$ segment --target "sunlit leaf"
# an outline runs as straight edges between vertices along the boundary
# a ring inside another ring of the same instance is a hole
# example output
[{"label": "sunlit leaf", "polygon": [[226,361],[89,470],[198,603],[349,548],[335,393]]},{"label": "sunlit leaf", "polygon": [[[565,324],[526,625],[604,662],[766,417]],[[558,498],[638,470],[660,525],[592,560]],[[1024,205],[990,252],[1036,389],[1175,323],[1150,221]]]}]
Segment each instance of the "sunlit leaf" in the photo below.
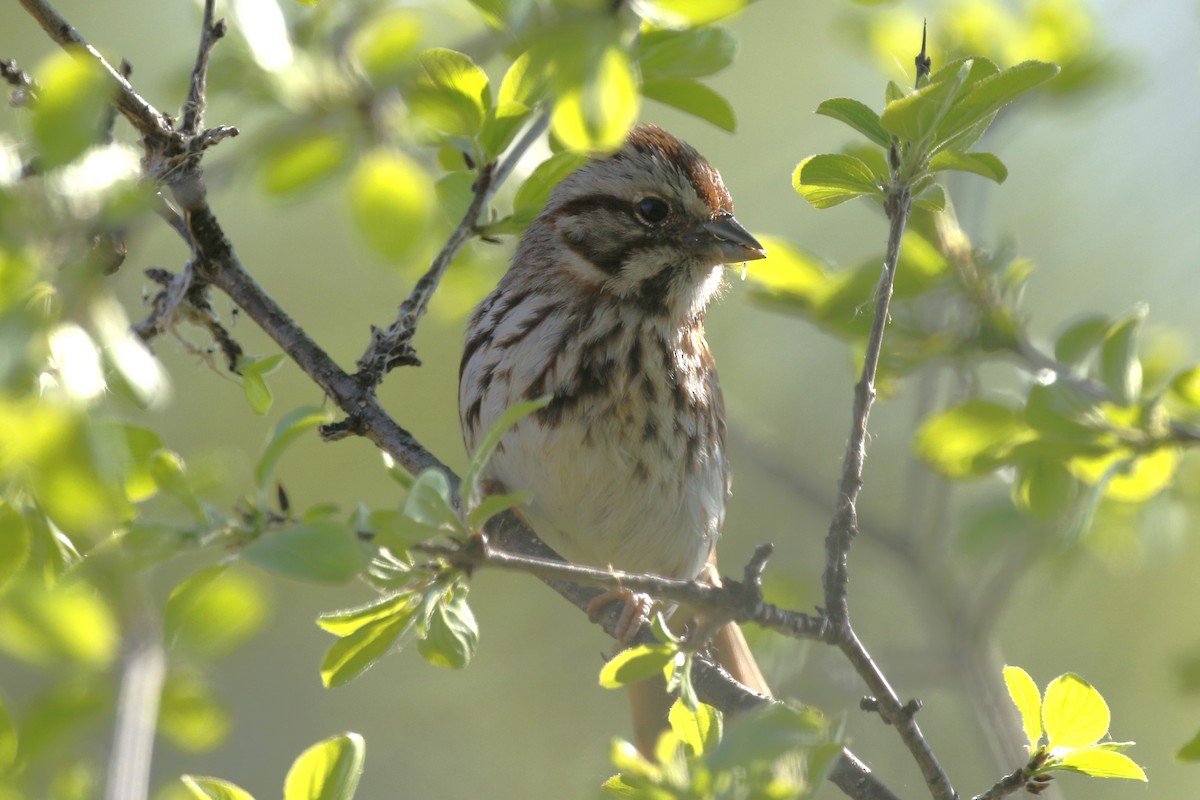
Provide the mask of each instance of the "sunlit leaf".
[{"label": "sunlit leaf", "polygon": [[732,106],[727,99],[709,87],[697,81],[686,78],[646,80],[641,91],[645,97],[673,107],[709,122],[724,130],[732,132],[736,130],[736,117]]},{"label": "sunlit leaf", "polygon": [[778,703],[742,715],[725,727],[723,739],[712,752],[708,762],[714,769],[734,769],[749,763],[772,762],[788,753],[825,743],[828,738],[826,722],[817,710]]},{"label": "sunlit leaf", "polygon": [[553,189],[564,177],[572,172],[586,161],[586,155],[570,151],[562,151],[541,162],[525,180],[518,189],[513,201],[514,216],[518,225],[514,232],[520,232],[544,208]]},{"label": "sunlit leaf", "polygon": [[699,756],[711,751],[721,740],[723,721],[721,712],[709,705],[701,704],[693,711],[686,706],[682,701],[677,699],[669,711],[668,718],[671,729],[691,750],[693,755]]},{"label": "sunlit leaf", "polygon": [[1108,730],[1110,719],[1108,707],[1102,696],[1091,685],[1074,673],[1066,673],[1053,680],[1047,687],[1043,701],[1042,714],[1043,722],[1048,739],[1048,747],[1079,748],[1095,744]]},{"label": "sunlit leaf", "polygon": [[1057,461],[1040,459],[1019,464],[1012,491],[1015,503],[1037,519],[1046,520],[1053,519],[1067,512],[1079,494],[1077,481],[1065,465]]},{"label": "sunlit leaf", "polygon": [[79,582],[61,582],[50,589],[34,578],[20,578],[11,582],[0,606],[0,649],[32,664],[74,663],[91,668],[104,668],[116,657],[119,642],[119,633],[113,612],[100,594],[89,585]]},{"label": "sunlit leaf", "polygon": [[1171,484],[1181,457],[1181,451],[1175,447],[1160,447],[1143,455],[1136,455],[1125,449],[1113,450],[1102,456],[1074,458],[1070,463],[1070,469],[1088,484],[1104,483],[1104,496],[1108,499],[1129,503],[1142,503],[1157,495]]},{"label": "sunlit leaf", "polygon": [[219,701],[206,682],[197,675],[189,672],[172,672],[164,682],[159,711],[158,729],[174,746],[189,752],[206,752],[220,745],[227,737],[232,726],[231,717],[228,711]]},{"label": "sunlit leaf", "polygon": [[891,147],[891,134],[882,126],[878,113],[859,101],[847,98],[835,98],[823,101],[818,107],[816,113],[841,121],[862,134],[881,147]]},{"label": "sunlit leaf", "polygon": [[951,150],[941,150],[931,158],[929,166],[930,171],[951,170],[973,173],[990,179],[998,183],[1003,183],[1008,174],[1007,169],[1000,159],[992,154],[981,152],[973,152],[967,153]]},{"label": "sunlit leaf", "polygon": [[196,800],[254,800],[252,795],[234,784],[217,778],[188,775],[182,775],[181,780]]},{"label": "sunlit leaf", "polygon": [[273,195],[283,195],[292,194],[315,187],[346,163],[351,151],[350,142],[344,133],[310,131],[301,135],[273,143],[264,155],[260,170],[260,184],[264,192]]},{"label": "sunlit leaf", "polygon": [[327,521],[292,526],[280,531],[268,531],[242,549],[242,558],[264,569],[292,578],[325,584],[340,584],[348,582],[361,573],[366,565],[366,554],[345,526],[335,522]]},{"label": "sunlit leaf", "polygon": [[947,140],[985,119],[1021,95],[1058,74],[1058,65],[1036,61],[1025,61],[969,84],[966,94],[949,109],[939,131],[941,139]]},{"label": "sunlit leaf", "polygon": [[422,52],[417,56],[417,78],[404,94],[414,113],[434,127],[453,136],[473,137],[481,130],[491,101],[487,74],[465,54],[445,48],[433,48]]},{"label": "sunlit leaf", "polygon": [[332,415],[330,411],[312,407],[300,407],[287,414],[276,424],[255,470],[256,482],[260,489],[265,488],[277,462],[287,448],[301,436],[315,428],[332,420]]},{"label": "sunlit leaf", "polygon": [[400,636],[411,627],[420,604],[418,599],[412,595],[400,595],[401,601],[392,602],[386,612],[372,618],[355,622],[355,627],[330,646],[322,661],[320,671],[323,684],[327,687],[335,687],[345,684],[364,672],[392,650]]},{"label": "sunlit leaf", "polygon": [[994,470],[1012,446],[1029,438],[1030,432],[1019,411],[994,402],[983,400],[971,400],[926,419],[922,424],[914,440],[914,451],[943,475],[953,478],[961,478],[986,474]]},{"label": "sunlit leaf", "polygon": [[432,468],[426,470],[419,475],[411,488],[404,507],[404,514],[410,518],[434,531],[457,532],[465,532],[452,503],[451,495],[448,479],[440,470]]},{"label": "sunlit leaf", "polygon": [[657,645],[640,645],[626,649],[618,653],[604,665],[599,676],[600,685],[605,688],[620,688],[661,673],[664,667],[673,660],[678,650],[670,645],[661,644]]},{"label": "sunlit leaf", "polygon": [[414,607],[418,604],[419,598],[412,593],[400,592],[360,606],[320,615],[317,619],[317,625],[326,631],[340,637],[344,637],[371,623],[389,618],[410,616]]},{"label": "sunlit leaf", "polygon": [[637,119],[639,107],[638,77],[626,51],[614,40],[599,50],[594,59],[588,59],[586,68],[571,70],[561,77],[551,116],[552,131],[566,147],[584,153],[615,150],[622,144],[627,133]]},{"label": "sunlit leaf", "polygon": [[422,23],[419,14],[409,8],[397,8],[371,16],[356,34],[351,46],[351,50],[367,75],[378,85],[394,83],[412,66],[415,51],[422,34]]},{"label": "sunlit leaf", "polygon": [[877,179],[865,162],[853,156],[841,154],[824,154],[808,157],[799,163],[793,174],[793,188],[816,208],[827,208],[864,195],[882,197],[882,190]]},{"label": "sunlit leaf", "polygon": [[1054,767],[1083,773],[1094,777],[1105,778],[1120,778],[1138,780],[1145,782],[1148,778],[1142,768],[1130,758],[1122,753],[1096,747],[1089,747],[1069,752],[1053,760]]},{"label": "sunlit leaf", "polygon": [[1017,666],[1004,666],[1003,677],[1010,696],[1019,711],[1029,748],[1035,749],[1042,736],[1042,722],[1041,695],[1036,684],[1026,671]]},{"label": "sunlit leaf", "polygon": [[1185,370],[1177,374],[1171,381],[1171,392],[1183,402],[1195,408],[1200,408],[1200,365]]},{"label": "sunlit leaf", "polygon": [[216,565],[202,570],[179,584],[168,597],[164,619],[164,636],[168,645],[192,654],[212,658],[222,657],[243,644],[260,630],[268,616],[266,595],[260,584],[248,576],[222,565]]},{"label": "sunlit leaf", "polygon": [[784,310],[801,312],[810,311],[821,303],[830,285],[828,265],[812,254],[781,239],[769,237],[759,237],[767,252],[767,257],[756,265],[755,269],[749,273],[749,283],[752,297]]},{"label": "sunlit leaf", "polygon": [[751,0],[635,0],[634,6],[643,17],[660,27],[675,28],[704,25],[719,20],[744,8]]},{"label": "sunlit leaf", "polygon": [[346,733],[323,741],[305,750],[293,763],[286,777],[284,787],[284,800],[349,800],[353,797],[362,774],[365,757],[365,741],[358,733]]},{"label": "sunlit leaf", "polygon": [[433,211],[435,194],[432,182],[424,170],[407,156],[395,150],[378,149],[363,155],[352,174],[348,185],[350,210],[359,233],[375,252],[389,260],[399,261],[414,254],[425,240],[426,228]]},{"label": "sunlit leaf", "polygon": [[99,143],[102,134],[101,123],[106,109],[115,95],[115,85],[93,57],[81,48],[73,48],[54,54],[36,70],[39,86],[38,101],[33,108],[31,118],[33,138],[40,152],[43,166],[48,169],[63,165],[73,160],[91,146]]}]

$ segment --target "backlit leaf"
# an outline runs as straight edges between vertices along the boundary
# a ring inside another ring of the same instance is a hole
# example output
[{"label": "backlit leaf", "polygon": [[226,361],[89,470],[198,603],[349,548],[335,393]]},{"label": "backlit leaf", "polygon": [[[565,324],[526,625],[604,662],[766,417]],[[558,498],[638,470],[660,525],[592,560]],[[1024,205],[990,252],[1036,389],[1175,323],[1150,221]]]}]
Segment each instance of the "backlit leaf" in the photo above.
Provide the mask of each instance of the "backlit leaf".
[{"label": "backlit leaf", "polygon": [[343,685],[363,673],[391,651],[400,637],[412,624],[419,605],[410,595],[406,595],[407,604],[399,605],[385,615],[368,621],[342,637],[329,648],[322,661],[320,672],[323,684],[330,688]]},{"label": "backlit leaf", "polygon": [[399,8],[390,10],[374,16],[358,31],[351,45],[351,50],[367,75],[378,85],[394,83],[413,65],[414,53],[422,32],[421,17],[411,8]]},{"label": "backlit leaf", "polygon": [[677,649],[669,645],[639,645],[619,652],[603,666],[599,677],[600,685],[605,688],[620,688],[661,673],[664,667],[674,659]]},{"label": "backlit leaf", "polygon": [[1195,762],[1200,761],[1200,730],[1199,732],[1176,753],[1176,759],[1183,762]]},{"label": "backlit leaf", "polygon": [[1015,666],[1004,666],[1003,677],[1009,693],[1020,714],[1024,731],[1031,751],[1036,748],[1042,736],[1041,696],[1037,686],[1025,670]]},{"label": "backlit leaf", "polygon": [[425,240],[426,228],[433,211],[435,194],[432,182],[424,170],[407,156],[395,150],[378,149],[363,155],[352,174],[348,184],[350,210],[358,231],[373,250],[388,260],[400,261],[414,254]]},{"label": "backlit leaf", "polygon": [[60,582],[51,589],[35,578],[18,578],[10,583],[0,607],[0,649],[32,664],[74,663],[89,668],[102,668],[110,664],[116,655],[119,643],[119,632],[113,612],[100,594],[90,586],[78,581]]},{"label": "backlit leaf", "polygon": [[661,27],[678,28],[703,25],[719,20],[744,8],[751,0],[638,0],[634,4],[638,11],[644,18]]},{"label": "backlit leaf", "polygon": [[1101,378],[1119,404],[1130,405],[1140,396],[1142,387],[1142,367],[1137,353],[1139,331],[1148,311],[1146,306],[1142,305],[1114,326],[1105,338],[1101,348],[1100,369]]},{"label": "backlit leaf", "polygon": [[158,729],[174,746],[189,752],[206,752],[221,744],[226,738],[232,726],[231,717],[227,709],[221,704],[208,685],[194,673],[184,672],[172,672],[164,683],[159,711]]},{"label": "backlit leaf", "polygon": [[418,603],[418,597],[411,593],[400,592],[357,607],[321,614],[317,619],[317,625],[326,631],[340,637],[345,637],[369,624],[383,619],[399,617],[407,618]]},{"label": "backlit leaf", "polygon": [[405,93],[406,98],[415,114],[432,126],[450,135],[472,137],[480,131],[491,103],[488,77],[467,55],[445,48],[432,48],[419,54],[417,61],[417,78]]},{"label": "backlit leaf", "polygon": [[638,77],[626,51],[615,41],[611,41],[598,52],[593,60],[589,59],[589,68],[564,76],[566,83],[559,86],[551,117],[552,132],[566,147],[579,152],[611,151],[619,147],[637,118],[640,103]]},{"label": "backlit leaf", "polygon": [[313,131],[279,142],[273,143],[264,155],[260,170],[260,185],[265,193],[273,195],[284,195],[296,193],[316,186],[345,163],[350,155],[350,142],[344,133],[320,132]]},{"label": "backlit leaf", "polygon": [[1074,673],[1066,673],[1053,680],[1047,687],[1043,702],[1042,712],[1043,722],[1048,739],[1048,747],[1078,748],[1093,745],[1108,731],[1110,720],[1108,707],[1103,698],[1091,685]]},{"label": "backlit leaf", "polygon": [[294,761],[286,777],[284,787],[284,800],[350,800],[354,794],[362,774],[365,757],[365,741],[358,733],[347,733],[331,738],[310,747]]},{"label": "backlit leaf", "polygon": [[891,146],[891,134],[882,126],[878,113],[859,101],[847,98],[835,98],[823,101],[818,107],[816,113],[841,121],[862,134],[876,144],[886,148]]},{"label": "backlit leaf", "polygon": [[109,77],[90,55],[79,47],[53,54],[36,72],[40,87],[38,98],[31,115],[32,133],[41,155],[43,166],[48,169],[66,164],[100,141],[102,119],[117,89]]},{"label": "backlit leaf", "polygon": [[462,492],[465,497],[472,497],[475,493],[479,479],[488,460],[506,433],[528,415],[546,406],[550,400],[548,396],[532,400],[513,404],[492,424],[478,444],[462,481]]},{"label": "backlit leaf", "polygon": [[254,800],[253,796],[236,785],[226,781],[215,778],[189,775],[182,775],[181,780],[190,792],[192,796],[198,800]]},{"label": "backlit leaf", "polygon": [[427,661],[437,666],[453,669],[460,669],[469,663],[477,648],[479,633],[473,613],[466,601],[466,590],[462,589],[454,594],[448,601],[439,604],[426,626],[422,636],[418,642],[418,650]]},{"label": "backlit leaf", "polygon": [[853,156],[841,154],[822,154],[808,157],[799,163],[793,174],[793,188],[816,208],[826,208],[865,195],[882,197],[882,190],[878,179],[864,161]]},{"label": "backlit leaf", "polygon": [[208,658],[219,658],[231,652],[256,634],[265,622],[268,615],[266,595],[259,583],[247,575],[222,565],[216,565],[202,570],[176,586],[168,598],[164,618],[164,639],[171,648],[180,648],[191,655],[201,655]]},{"label": "backlit leaf", "polygon": [[983,400],[971,400],[926,419],[916,434],[914,445],[915,452],[943,475],[953,478],[960,478],[987,474],[996,468],[1014,445],[1029,438],[1031,434],[1019,411],[994,402]]},{"label": "backlit leaf", "polygon": [[1101,778],[1120,778],[1144,781],[1148,780],[1142,768],[1130,758],[1122,753],[1096,747],[1090,747],[1073,751],[1053,760],[1054,768],[1070,770]]},{"label": "backlit leaf", "polygon": [[238,368],[241,375],[244,393],[251,408],[256,414],[263,415],[269,410],[273,399],[271,391],[265,380],[265,376],[275,371],[282,364],[284,357],[283,353],[267,357],[243,357],[238,364]]},{"label": "backlit leaf", "polygon": [[950,150],[941,150],[932,156],[929,166],[930,171],[950,170],[974,173],[990,179],[998,183],[1004,182],[1008,174],[1007,169],[999,158],[990,153],[976,152],[967,153]]},{"label": "backlit leaf", "polygon": [[700,704],[694,711],[688,708],[682,701],[677,699],[669,711],[668,719],[672,730],[691,750],[693,755],[699,756],[711,751],[720,741],[723,724],[721,712],[708,705]]}]

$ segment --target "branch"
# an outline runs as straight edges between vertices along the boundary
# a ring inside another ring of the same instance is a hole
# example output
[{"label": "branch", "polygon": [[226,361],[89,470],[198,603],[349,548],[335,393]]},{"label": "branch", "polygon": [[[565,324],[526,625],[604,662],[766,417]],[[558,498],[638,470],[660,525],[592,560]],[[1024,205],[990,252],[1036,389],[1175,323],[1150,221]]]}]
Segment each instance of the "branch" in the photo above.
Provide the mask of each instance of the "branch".
[{"label": "branch", "polygon": [[527,150],[542,134],[548,125],[549,116],[542,112],[511,148],[503,161],[483,166],[473,186],[474,198],[459,223],[425,274],[418,280],[409,296],[399,308],[396,320],[384,330],[372,326],[371,342],[357,363],[357,378],[370,388],[376,388],[388,372],[399,366],[416,366],[421,363],[411,344],[416,328],[445,272],[465,243],[478,232],[479,217]]},{"label": "branch", "polygon": [[194,67],[191,76],[188,95],[182,110],[180,130],[195,137],[200,131],[206,104],[207,74],[211,52],[217,41],[227,33],[227,27],[224,20],[214,21],[214,12],[215,0],[205,0],[201,30],[201,35]]}]

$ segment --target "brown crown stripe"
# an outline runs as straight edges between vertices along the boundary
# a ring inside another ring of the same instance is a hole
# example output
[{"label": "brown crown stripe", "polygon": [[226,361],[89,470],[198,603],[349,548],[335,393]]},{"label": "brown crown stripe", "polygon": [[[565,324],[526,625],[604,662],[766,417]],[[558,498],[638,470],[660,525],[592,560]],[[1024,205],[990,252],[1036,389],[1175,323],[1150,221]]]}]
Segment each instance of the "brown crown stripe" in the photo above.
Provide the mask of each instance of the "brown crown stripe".
[{"label": "brown crown stripe", "polygon": [[656,155],[683,171],[699,197],[707,204],[712,211],[732,213],[733,209],[732,200],[717,171],[692,147],[666,131],[654,125],[642,125],[634,129],[629,135],[627,146],[643,154]]}]

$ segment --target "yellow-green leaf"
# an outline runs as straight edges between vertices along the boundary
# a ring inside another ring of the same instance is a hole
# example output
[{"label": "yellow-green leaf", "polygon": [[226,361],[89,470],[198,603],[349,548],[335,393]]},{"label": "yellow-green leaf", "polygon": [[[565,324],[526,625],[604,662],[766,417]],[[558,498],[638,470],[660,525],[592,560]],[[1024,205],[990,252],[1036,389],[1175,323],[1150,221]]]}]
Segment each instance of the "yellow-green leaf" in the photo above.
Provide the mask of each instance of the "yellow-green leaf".
[{"label": "yellow-green leaf", "polygon": [[467,55],[445,48],[432,48],[419,54],[417,61],[417,78],[405,95],[413,112],[430,125],[450,135],[472,137],[481,129],[491,102],[487,74]]},{"label": "yellow-green leaf", "polygon": [[643,0],[638,4],[640,13],[648,20],[661,27],[676,28],[705,25],[742,10],[751,0]]},{"label": "yellow-green leaf", "polygon": [[0,501],[0,590],[24,565],[30,553],[32,539],[24,517],[14,508],[6,502]]},{"label": "yellow-green leaf", "polygon": [[1080,677],[1072,673],[1065,673],[1054,680],[1047,686],[1042,709],[1043,724],[1048,738],[1048,748],[1083,748],[1094,744],[1107,732],[1110,721],[1110,712],[1101,694]]},{"label": "yellow-green leaf", "polygon": [[392,10],[376,15],[359,30],[352,43],[351,50],[367,75],[378,85],[395,82],[412,65],[414,52],[422,32],[421,18],[415,10],[408,8]]},{"label": "yellow-green leaf", "polygon": [[661,673],[664,667],[673,660],[677,649],[669,645],[640,645],[622,651],[607,662],[601,670],[599,678],[600,685],[605,688],[618,688]]},{"label": "yellow-green leaf", "polygon": [[423,169],[408,157],[397,151],[382,149],[363,155],[349,180],[350,207],[353,218],[360,233],[371,248],[386,259],[399,261],[414,254],[425,240],[428,223],[435,205],[433,183]]},{"label": "yellow-green leaf", "polygon": [[561,87],[551,115],[552,131],[565,146],[580,152],[609,151],[617,149],[636,120],[639,109],[638,77],[626,51],[615,40],[598,52],[593,67]]},{"label": "yellow-green leaf", "polygon": [[1020,412],[1007,406],[984,400],[970,400],[925,420],[915,437],[914,446],[915,452],[946,477],[961,478],[985,474],[994,470],[1011,448],[1032,435]]},{"label": "yellow-green leaf", "polygon": [[231,716],[207,684],[194,672],[172,672],[164,683],[159,711],[158,730],[175,746],[185,751],[195,753],[209,751],[223,742],[231,729]]},{"label": "yellow-green leaf", "polygon": [[1037,747],[1042,735],[1041,697],[1038,688],[1030,676],[1022,668],[1010,665],[1003,668],[1003,675],[1007,689],[1022,718],[1022,724],[1031,750]]},{"label": "yellow-green leaf", "polygon": [[314,187],[344,164],[350,153],[350,142],[344,133],[320,132],[308,132],[274,144],[264,156],[260,174],[260,184],[265,193],[275,195],[290,194]]},{"label": "yellow-green leaf", "polygon": [[414,618],[418,605],[414,603],[397,609],[390,615],[369,621],[338,640],[327,651],[322,661],[320,672],[323,684],[330,688],[342,685],[357,677],[390,652],[401,635],[408,629]]},{"label": "yellow-green leaf", "polygon": [[700,756],[710,751],[720,742],[723,722],[721,712],[710,706],[700,703],[693,712],[681,699],[676,699],[669,712],[668,718],[671,729],[691,750],[693,755]]},{"label": "yellow-green leaf", "polygon": [[189,655],[199,655],[212,659],[226,655],[255,635],[266,620],[268,613],[266,595],[259,582],[247,575],[222,565],[216,565],[202,570],[181,583],[172,591],[167,601],[164,623],[164,636],[169,647],[181,649]]},{"label": "yellow-green leaf", "polygon": [[209,777],[182,775],[181,780],[196,800],[254,800],[252,795],[236,785],[226,781]]},{"label": "yellow-green leaf", "polygon": [[792,180],[794,189],[816,208],[821,209],[830,207],[864,195],[882,197],[879,181],[866,163],[857,157],[843,154],[822,154],[808,157],[800,162],[794,171]]},{"label": "yellow-green leaf", "polygon": [[37,102],[32,111],[32,133],[40,151],[44,168],[53,168],[71,161],[92,145],[98,143],[102,132],[99,125],[115,92],[115,86],[93,57],[79,47],[52,55],[37,71],[40,88]]},{"label": "yellow-green leaf", "polygon": [[295,760],[286,777],[284,788],[284,800],[348,800],[353,797],[362,773],[365,756],[365,741],[358,733],[347,733],[328,739],[309,748]]},{"label": "yellow-green leaf", "polygon": [[1085,747],[1070,752],[1053,760],[1054,768],[1058,768],[1081,772],[1093,777],[1106,778],[1120,778],[1138,780],[1145,782],[1148,780],[1142,768],[1130,758],[1122,753],[1100,748]]},{"label": "yellow-green leaf", "polygon": [[117,654],[119,634],[114,614],[101,595],[90,586],[81,582],[61,582],[50,589],[34,578],[17,578],[9,587],[0,606],[0,648],[32,664],[49,664],[59,662],[71,662],[88,668],[101,668],[110,664]]}]

